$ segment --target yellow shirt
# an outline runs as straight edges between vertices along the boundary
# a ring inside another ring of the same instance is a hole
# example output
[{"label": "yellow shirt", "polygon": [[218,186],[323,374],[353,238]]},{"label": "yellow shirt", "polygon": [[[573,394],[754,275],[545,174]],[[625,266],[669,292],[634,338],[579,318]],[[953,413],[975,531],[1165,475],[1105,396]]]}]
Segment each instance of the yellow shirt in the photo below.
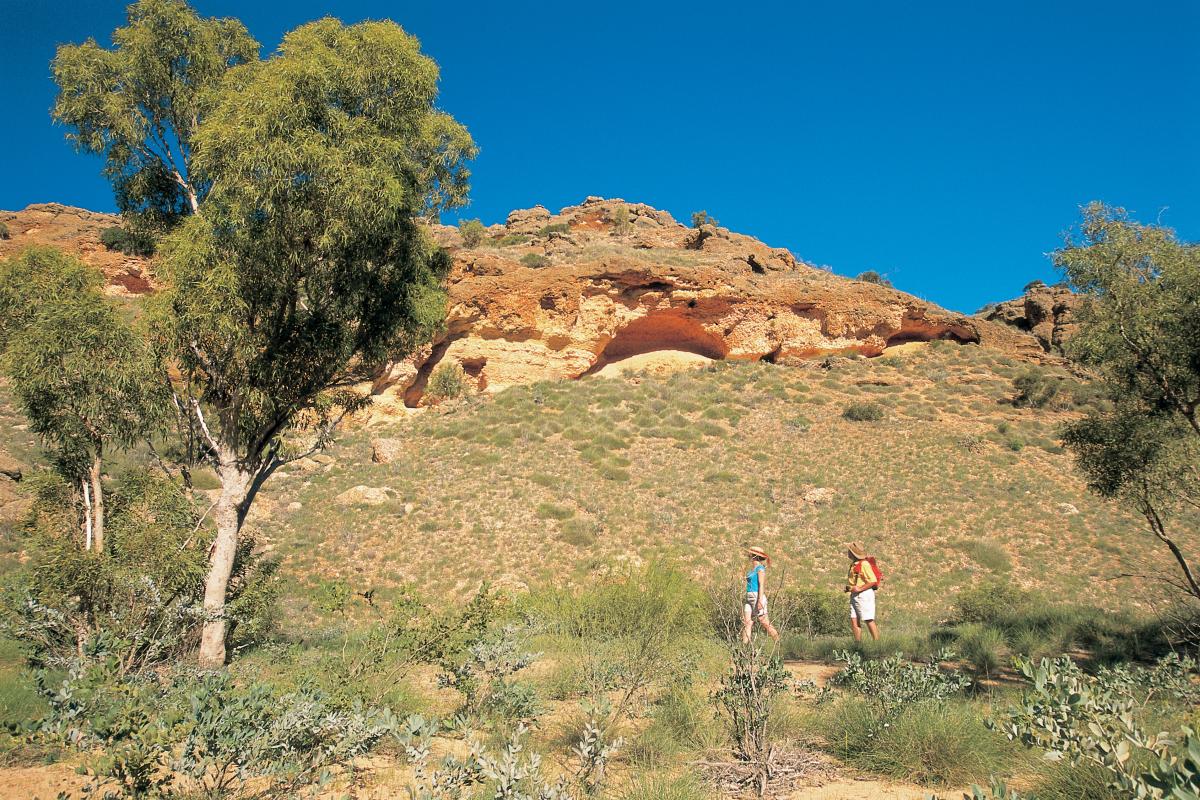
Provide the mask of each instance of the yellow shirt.
[{"label": "yellow shirt", "polygon": [[858,589],[874,585],[878,580],[876,574],[869,561],[865,560],[856,561],[850,568],[847,581],[851,589]]}]

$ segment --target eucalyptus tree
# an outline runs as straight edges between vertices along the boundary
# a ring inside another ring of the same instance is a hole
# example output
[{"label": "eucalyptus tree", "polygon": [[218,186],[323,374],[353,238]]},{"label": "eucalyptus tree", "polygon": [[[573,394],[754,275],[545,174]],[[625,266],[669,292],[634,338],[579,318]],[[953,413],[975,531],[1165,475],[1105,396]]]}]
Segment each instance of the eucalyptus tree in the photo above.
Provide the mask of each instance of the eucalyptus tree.
[{"label": "eucalyptus tree", "polygon": [[198,209],[212,184],[194,169],[195,137],[204,116],[205,99],[230,67],[257,59],[260,47],[237,19],[203,19],[182,0],[139,0],[128,7],[127,25],[114,30],[111,50],[90,39],[80,45],[61,45],[51,66],[59,91],[53,111],[54,119],[69,128],[68,138],[80,150],[105,157],[104,174],[113,182],[118,206],[134,222],[161,228]]},{"label": "eucalyptus tree", "polygon": [[224,663],[226,633],[225,604],[246,516],[261,486],[279,466],[326,445],[340,420],[370,400],[353,389],[386,359],[401,357],[431,336],[444,319],[448,255],[428,239],[420,222],[465,202],[474,144],[465,128],[435,106],[440,71],[414,38],[389,21],[346,25],[328,18],[299,27],[265,60],[238,21],[202,19],[178,0],[142,0],[130,7],[129,25],[114,33],[115,50],[105,51],[93,43],[61,49],[54,65],[61,91],[55,113],[82,149],[102,154],[124,212],[178,223],[162,243],[156,270],[165,287],[150,303],[155,349],[171,367],[171,402],[189,453],[184,462],[202,458],[212,465],[222,485],[212,512],[216,528],[204,593],[205,622],[199,656],[205,666]]},{"label": "eucalyptus tree", "polygon": [[1166,578],[1188,596],[1200,602],[1200,580],[1193,562],[1200,517],[1200,245],[1180,241],[1171,229],[1131,221],[1125,211],[1091,203],[1077,233],[1054,257],[1074,287],[1091,298],[1079,313],[1080,331],[1067,344],[1068,355],[1096,372],[1112,405],[1106,410],[1093,413],[1068,427],[1064,440],[1096,493],[1126,502],[1145,519],[1149,530],[1171,555],[1179,578]]},{"label": "eucalyptus tree", "polygon": [[466,199],[468,173],[464,165],[476,150],[465,128],[435,107],[439,71],[414,38],[389,21],[348,25],[326,18],[289,32],[271,58],[230,69],[196,133],[195,164],[214,183],[198,211],[165,240],[162,268],[169,288],[158,298],[155,317],[159,339],[179,364],[175,403],[222,482],[214,516],[217,530],[204,595],[206,618],[199,659],[208,666],[223,662],[225,654],[225,597],[244,519],[263,482],[280,466],[325,445],[341,418],[370,401],[352,387],[367,379],[378,364],[426,341],[443,321],[446,303],[442,285],[450,257],[428,239],[421,221]]},{"label": "eucalyptus tree", "polygon": [[106,452],[144,439],[164,416],[166,397],[159,365],[144,334],[136,332],[124,318],[115,302],[103,296],[101,274],[58,250],[31,248],[16,258],[0,263],[0,361],[32,429],[52,453],[55,466],[77,491],[82,536],[86,549],[104,550],[106,513],[102,475]]}]

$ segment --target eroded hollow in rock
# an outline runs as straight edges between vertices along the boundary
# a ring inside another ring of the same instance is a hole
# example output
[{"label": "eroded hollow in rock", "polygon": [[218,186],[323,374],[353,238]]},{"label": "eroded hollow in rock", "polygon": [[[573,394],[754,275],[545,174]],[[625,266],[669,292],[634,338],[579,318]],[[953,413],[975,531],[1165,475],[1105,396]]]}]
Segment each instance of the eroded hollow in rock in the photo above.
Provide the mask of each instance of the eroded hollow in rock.
[{"label": "eroded hollow in rock", "polygon": [[676,314],[654,314],[635,320],[620,330],[607,344],[586,374],[593,374],[607,365],[630,357],[658,351],[680,351],[692,353],[712,359],[724,359],[728,353],[728,347],[720,338],[710,333],[696,320]]}]

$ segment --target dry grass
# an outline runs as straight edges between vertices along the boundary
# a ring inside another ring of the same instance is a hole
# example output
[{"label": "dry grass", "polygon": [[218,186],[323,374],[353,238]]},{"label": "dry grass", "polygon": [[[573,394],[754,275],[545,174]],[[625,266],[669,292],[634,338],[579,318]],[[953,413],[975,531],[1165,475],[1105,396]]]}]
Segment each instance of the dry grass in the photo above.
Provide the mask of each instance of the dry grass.
[{"label": "dry grass", "polygon": [[[1054,431],[1071,412],[1013,408],[1011,377],[1020,369],[1001,356],[973,346],[934,345],[898,358],[837,360],[830,369],[726,362],[666,377],[600,378],[519,387],[395,424],[347,433],[331,452],[337,461],[327,468],[272,480],[250,524],[277,547],[300,598],[321,577],[340,576],[357,588],[381,591],[409,581],[458,596],[486,581],[508,586],[584,583],[611,566],[663,558],[678,561],[704,579],[739,569],[739,547],[754,542],[773,553],[775,585],[837,587],[844,571],[843,542],[862,538],[877,553],[889,575],[882,613],[926,621],[944,616],[948,598],[983,572],[998,572],[1029,588],[1085,589],[1094,600],[1124,607],[1138,601],[1126,583],[1093,580],[1123,571],[1142,544],[1137,522],[1088,494],[1066,455],[1053,447]],[[398,499],[381,507],[345,508],[332,499],[357,484],[392,488]],[[409,459],[382,466],[369,462],[370,439],[378,434],[407,441]],[[851,422],[840,417],[848,401],[879,402],[888,412],[881,422]],[[804,500],[814,487],[833,490],[832,499],[815,503]]]}]

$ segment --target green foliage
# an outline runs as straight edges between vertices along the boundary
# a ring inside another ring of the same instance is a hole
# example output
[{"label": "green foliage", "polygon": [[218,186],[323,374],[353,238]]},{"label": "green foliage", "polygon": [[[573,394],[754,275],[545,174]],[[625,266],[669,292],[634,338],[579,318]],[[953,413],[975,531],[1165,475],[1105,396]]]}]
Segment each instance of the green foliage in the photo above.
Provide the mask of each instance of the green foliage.
[{"label": "green foliage", "polygon": [[470,248],[474,248],[482,244],[487,234],[486,228],[479,219],[472,219],[468,220],[460,220],[458,227],[464,246]]},{"label": "green foliage", "polygon": [[791,685],[791,676],[777,655],[765,653],[760,645],[749,644],[735,650],[729,667],[711,698],[717,706],[718,718],[724,726],[737,755],[741,760],[755,764],[764,764],[769,761],[772,745],[769,736],[770,723],[778,698],[788,691]]},{"label": "green foliage", "polygon": [[500,753],[495,754],[482,744],[475,741],[467,758],[448,756],[436,767],[430,767],[430,752],[426,747],[409,748],[409,755],[415,764],[413,781],[407,789],[410,800],[531,800],[575,800],[567,780],[561,777],[552,781],[542,775],[540,754],[534,753],[524,754],[527,728],[520,724]]},{"label": "green foliage", "polygon": [[534,268],[542,268],[547,266],[551,263],[549,258],[541,254],[535,253],[527,253],[520,258],[520,263],[527,267]]},{"label": "green foliage", "polygon": [[155,251],[155,242],[148,234],[130,232],[118,226],[112,226],[102,230],[100,236],[100,242],[106,249],[134,256],[152,256]]},{"label": "green foliage", "polygon": [[1064,389],[1066,381],[1060,376],[1051,376],[1043,370],[1036,368],[1031,368],[1012,380],[1017,393],[1013,400],[1013,404],[1018,407],[1044,408],[1053,405]]},{"label": "green foliage", "polygon": [[709,800],[715,796],[713,792],[694,777],[688,775],[674,776],[651,774],[637,777],[617,796],[617,800]]},{"label": "green foliage", "polygon": [[[108,546],[101,552],[80,549],[66,484],[48,474],[34,479],[37,495],[25,545],[28,560],[4,597],[4,628],[20,642],[33,668],[60,669],[77,661],[81,653],[91,660],[110,660],[118,674],[135,673],[179,659],[194,648],[203,616],[198,606],[203,587],[209,534],[198,531],[196,511],[176,484],[142,473],[131,473],[111,496]],[[277,587],[274,577],[276,565],[251,554],[253,543],[247,539],[236,560],[229,608],[231,645],[240,648],[260,639],[271,625]]]},{"label": "green foliage", "polygon": [[489,717],[507,720],[532,720],[538,713],[536,697],[528,685],[513,683],[509,678],[533,662],[539,654],[523,650],[517,626],[507,625],[499,629],[488,631],[466,648],[465,658],[442,658],[442,670],[438,677],[439,686],[456,689],[463,697],[463,704],[459,711],[465,718],[473,720]]},{"label": "green foliage", "polygon": [[844,408],[842,416],[846,419],[852,421],[879,421],[885,419],[886,415],[886,411],[883,406],[875,402],[867,401],[865,402],[853,402],[849,404]]},{"label": "green foliage", "polygon": [[10,231],[6,223],[0,221],[0,240],[8,240],[11,236]]},{"label": "green foliage", "polygon": [[529,242],[531,238],[528,234],[512,233],[503,236],[496,241],[496,246],[503,247],[524,244]]},{"label": "green foliage", "polygon": [[879,660],[866,660],[857,652],[840,651],[833,654],[835,659],[844,663],[844,668],[830,679],[829,686],[842,688],[862,697],[857,702],[875,707],[879,712],[880,726],[886,725],[912,705],[926,701],[941,703],[960,693],[971,685],[971,679],[958,670],[942,669],[939,664],[954,657],[950,651],[941,651],[924,664],[907,661],[900,652]]},{"label": "green foliage", "polygon": [[692,227],[698,229],[705,225],[717,226],[719,223],[717,219],[709,215],[707,211],[702,210],[692,213],[691,218]]},{"label": "green foliage", "polygon": [[876,271],[872,270],[868,270],[860,273],[856,276],[855,280],[874,284],[891,288],[893,284],[887,278]]},{"label": "green foliage", "polygon": [[786,601],[791,609],[791,626],[794,631],[802,633],[810,639],[816,636],[840,633],[845,630],[847,614],[845,595],[841,593],[814,589],[803,589],[796,591],[786,591]]},{"label": "green foliage", "polygon": [[[1018,666],[1031,685],[1022,696],[1019,704],[1006,712],[997,726],[1010,738],[1075,763],[1090,762],[1104,767],[1110,774],[1110,785],[1129,796],[1143,798],[1187,797],[1200,792],[1200,741],[1190,729],[1184,729],[1178,743],[1164,732],[1149,736],[1138,720],[1138,707],[1148,696],[1130,688],[1138,688],[1148,693],[1164,685],[1180,685],[1196,671],[1195,662],[1177,659],[1161,662],[1156,669],[1138,676],[1136,668],[1087,676],[1067,657],[1052,660],[1018,660]],[[1149,770],[1141,765],[1149,761]]]},{"label": "green foliage", "polygon": [[51,66],[59,91],[53,112],[55,120],[69,128],[68,138],[79,149],[105,158],[104,174],[113,184],[119,209],[147,227],[162,227],[193,211],[204,198],[215,176],[195,167],[194,157],[199,127],[203,124],[211,95],[231,67],[256,59],[259,47],[240,22],[230,19],[201,18],[181,0],[140,0],[128,7],[127,25],[112,32],[113,49],[105,49],[91,39],[80,45],[61,45]]},{"label": "green foliage", "polygon": [[956,632],[954,647],[965,662],[969,665],[976,676],[990,678],[1005,664],[1008,646],[1004,634],[1000,631],[984,625],[973,624],[960,627]]},{"label": "green foliage", "polygon": [[451,360],[440,363],[432,372],[428,381],[425,394],[434,401],[460,398],[467,389],[468,384],[466,374],[459,362]]},{"label": "green foliage", "polygon": [[612,212],[611,221],[614,235],[622,237],[628,234],[632,228],[631,216],[628,207],[624,206],[619,206]]},{"label": "green foliage", "polygon": [[77,481],[102,458],[106,448],[128,446],[152,430],[165,415],[166,398],[156,359],[143,337],[126,323],[115,303],[101,294],[101,276],[73,257],[54,249],[30,248],[14,259],[0,262],[0,349],[4,350],[1,365],[34,432],[46,443],[64,476]]},{"label": "green foliage", "polygon": [[980,581],[961,591],[954,600],[958,620],[970,623],[996,623],[1020,611],[1027,601],[1027,596],[1007,581]]},{"label": "green foliage", "polygon": [[827,723],[827,736],[833,753],[861,768],[896,779],[937,786],[960,786],[982,779],[1011,759],[1011,747],[1003,738],[987,728],[975,709],[966,702],[921,701],[907,707],[903,714],[889,718],[861,698],[855,697],[841,700]]},{"label": "green foliage", "polygon": [[135,680],[120,677],[109,662],[74,667],[51,693],[52,713],[38,723],[39,736],[67,742],[87,751],[102,747],[104,752],[89,764],[93,790],[113,798],[182,797],[194,792],[206,797],[285,798],[313,795],[328,782],[334,770],[342,767],[400,728],[398,721],[387,712],[359,709],[349,712],[333,709],[320,693],[305,690],[283,694],[264,684],[235,685],[228,675],[217,673],[179,674],[173,681],[163,674]]},{"label": "green foliage", "polygon": [[1120,499],[1145,517],[1151,533],[1168,548],[1183,576],[1183,591],[1200,601],[1200,583],[1170,527],[1177,514],[1200,503],[1200,481],[1193,467],[1200,459],[1200,312],[1200,245],[1181,242],[1170,229],[1130,221],[1123,209],[1113,209],[1094,202],[1084,210],[1084,220],[1076,236],[1055,254],[1055,263],[1089,300],[1078,313],[1080,329],[1067,345],[1069,356],[1097,372],[1112,406],[1069,426],[1063,438],[1092,490],[1105,497]]},{"label": "green foliage", "polygon": [[565,234],[570,232],[570,225],[564,222],[560,223],[549,224],[540,229],[538,235],[543,238],[546,238],[555,233],[561,233]]}]

